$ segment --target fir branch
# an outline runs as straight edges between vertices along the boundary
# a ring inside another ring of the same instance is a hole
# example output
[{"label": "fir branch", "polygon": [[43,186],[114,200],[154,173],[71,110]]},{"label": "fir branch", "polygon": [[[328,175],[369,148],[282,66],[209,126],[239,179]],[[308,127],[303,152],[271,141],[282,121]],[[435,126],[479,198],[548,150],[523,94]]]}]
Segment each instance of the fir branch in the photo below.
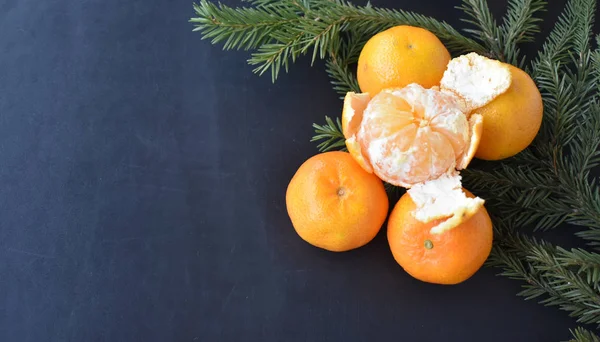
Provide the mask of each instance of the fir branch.
[{"label": "fir branch", "polygon": [[483,53],[484,49],[477,42],[462,35],[448,24],[426,16],[406,11],[377,8],[370,6],[356,6],[346,1],[312,0],[299,1],[293,0],[282,0],[278,1],[260,0],[250,1],[257,8],[233,8],[223,5],[215,5],[206,0],[194,5],[197,17],[190,20],[196,27],[194,31],[200,31],[204,38],[212,38],[212,44],[225,41],[224,49],[250,49],[255,50],[248,62],[256,67],[253,72],[260,74],[270,70],[273,81],[277,78],[282,68],[288,70],[290,64],[300,57],[312,51],[312,61],[325,58],[332,48],[341,32],[359,32],[371,35],[395,25],[411,25],[425,28],[433,32],[445,43],[449,50],[459,53],[473,51]]},{"label": "fir branch", "polygon": [[593,287],[595,291],[600,291],[600,254],[590,252],[580,248],[572,249],[569,251],[557,246],[556,251],[556,261],[560,266],[569,268],[570,267],[578,267],[577,274],[581,275],[581,274],[585,275],[586,282],[589,286]]},{"label": "fir branch", "polygon": [[244,2],[248,3],[257,7],[267,7],[280,3],[280,1],[278,0],[242,0],[242,2]]},{"label": "fir branch", "polygon": [[295,62],[299,56],[307,52],[302,46],[303,38],[306,33],[299,29],[295,28],[285,32],[273,33],[272,38],[276,41],[271,43],[261,45],[256,52],[254,52],[248,61],[249,65],[258,66],[252,71],[260,75],[271,69],[272,82],[276,80],[283,66],[288,73],[290,64]]},{"label": "fir branch", "polygon": [[500,45],[504,48],[504,60],[509,63],[522,67],[524,63],[519,60],[520,51],[517,45],[527,42],[532,42],[534,39],[534,34],[539,32],[539,23],[543,20],[535,15],[540,12],[544,11],[547,4],[546,0],[510,0],[508,4],[508,9],[503,21],[503,23],[499,30]]},{"label": "fir branch", "polygon": [[[571,213],[570,208],[558,199],[552,197],[545,192],[520,193],[511,189],[511,194],[505,197],[514,198],[514,202],[508,202],[505,198],[502,202],[490,200],[490,207],[496,207],[495,212],[503,214],[503,220],[513,220],[518,223],[520,227],[528,227],[533,225],[534,230],[547,230],[555,228],[568,220]],[[525,201],[522,197],[531,198],[532,202],[527,208],[521,203]]]},{"label": "fir branch", "polygon": [[[573,95],[574,87],[567,74],[562,72],[559,66],[549,61],[545,61],[538,69],[538,76],[536,80],[540,89],[544,103],[544,118],[541,129],[544,135],[552,147],[552,153],[556,154],[557,148],[564,145],[568,139],[568,134],[569,129],[568,124],[572,124],[574,118],[577,113],[576,106],[577,100]],[[540,71],[544,69],[547,71]]]},{"label": "fir branch", "polygon": [[589,178],[589,173],[585,173],[582,178],[576,178],[579,175],[578,170],[574,169],[570,166],[563,166],[561,172],[560,177],[561,185],[560,189],[564,195],[564,201],[570,205],[572,212],[571,217],[568,222],[575,225],[587,227],[590,229],[600,229],[600,190],[597,185],[597,180]]},{"label": "fir branch", "polygon": [[588,229],[576,233],[576,235],[588,241],[593,246],[600,246],[600,190],[598,187],[597,180],[588,181],[588,176],[584,179],[574,181],[576,187],[575,192],[575,197],[571,199],[576,204],[574,210],[575,218],[570,223],[577,225],[586,227]]},{"label": "fir branch", "polygon": [[600,337],[599,337],[595,334],[592,332],[581,327],[579,327],[574,330],[570,330],[573,337],[574,338],[568,341],[569,342],[600,342]]},{"label": "fir branch", "polygon": [[502,195],[511,189],[516,189],[520,191],[543,190],[554,190],[559,185],[555,178],[553,173],[543,168],[525,164],[512,167],[506,164],[500,164],[495,170],[487,171],[479,169],[471,168],[466,169],[461,172],[469,186],[480,191],[487,191]]},{"label": "fir branch", "polygon": [[535,16],[537,12],[545,11],[547,0],[510,0],[508,4],[508,9],[503,21],[503,24],[500,29],[506,45],[516,45],[521,43],[534,41],[534,34],[539,33],[539,25],[542,21],[542,19]]},{"label": "fir branch", "polygon": [[567,4],[563,12],[559,17],[552,31],[544,43],[536,61],[534,61],[532,69],[536,76],[540,73],[547,72],[544,68],[556,64],[561,65],[566,62],[569,55],[568,51],[572,46],[573,37],[577,28],[576,22],[578,22],[577,11],[582,10],[581,5],[581,0],[570,0]]},{"label": "fir branch", "polygon": [[573,86],[572,95],[574,102],[572,106],[561,116],[562,122],[557,120],[560,131],[559,137],[564,140],[558,143],[562,146],[570,144],[573,138],[577,135],[580,130],[580,124],[588,120],[589,115],[581,115],[581,113],[586,114],[594,102],[594,100],[600,79],[598,76],[598,65],[596,57],[598,51],[591,52],[590,48],[596,8],[596,0],[582,0],[573,3],[576,19],[575,24],[576,28],[573,38],[572,47],[570,52],[571,58],[571,64],[575,67],[566,69],[565,73]]},{"label": "fir branch", "polygon": [[446,47],[451,51],[456,53],[475,52],[484,53],[485,51],[482,46],[473,40],[462,35],[455,29],[447,23],[419,14],[407,11],[374,7],[370,5],[362,6],[356,6],[347,1],[338,1],[336,2],[330,2],[337,4],[318,14],[318,18],[324,22],[335,23],[342,25],[344,31],[353,32],[359,32],[363,35],[371,35],[391,27],[399,25],[410,25],[424,28],[432,32],[445,43]]},{"label": "fir branch", "polygon": [[327,115],[325,118],[326,124],[323,125],[313,124],[313,127],[316,135],[311,139],[311,142],[321,142],[316,146],[320,152],[324,152],[334,150],[339,150],[346,151],[345,142],[345,138],[342,132],[342,126],[339,118],[337,118],[335,122],[329,117]]},{"label": "fir branch", "polygon": [[587,230],[581,231],[576,233],[577,236],[588,241],[588,244],[596,249],[596,250],[600,250],[600,231],[597,229],[589,229]]},{"label": "fir branch", "polygon": [[570,150],[579,152],[571,154],[571,162],[574,168],[579,170],[578,178],[582,178],[588,172],[600,164],[600,151],[598,151],[600,144],[600,98],[598,94],[600,90],[600,50],[597,49],[590,54],[591,60],[589,68],[592,70],[590,79],[587,81],[589,85],[586,90],[591,98],[588,102],[584,102],[584,113],[578,121],[577,133],[570,144]]},{"label": "fir branch", "polygon": [[577,64],[577,76],[572,80],[577,83],[576,88],[578,92],[577,96],[580,109],[579,115],[577,116],[576,125],[573,129],[573,137],[569,142],[570,151],[575,151],[578,153],[571,153],[570,160],[573,168],[579,170],[578,178],[583,178],[584,175],[593,168],[597,166],[600,161],[600,152],[597,150],[600,145],[600,111],[599,98],[598,94],[600,81],[600,50],[590,52],[581,51],[579,61]]},{"label": "fir branch", "polygon": [[576,197],[573,201],[577,204],[577,208],[573,210],[577,214],[575,219],[570,223],[581,226],[586,227],[586,229],[575,234],[583,239],[588,241],[589,245],[593,246],[597,249],[600,249],[600,190],[598,186],[597,178],[587,183],[590,175],[586,174],[584,179],[576,181]]},{"label": "fir branch", "polygon": [[525,227],[534,224],[534,229],[540,229],[545,230],[554,228],[565,222],[575,225],[585,227],[589,230],[578,233],[580,237],[592,241],[595,246],[600,240],[600,194],[595,179],[590,179],[589,170],[583,174],[569,162],[569,158],[559,158],[558,174],[554,174],[551,169],[546,170],[532,167],[528,165],[510,166],[504,164],[492,171],[486,171],[474,169],[467,169],[462,172],[466,187],[488,199],[490,211],[495,212],[507,219],[514,220],[514,224]]},{"label": "fir branch", "polygon": [[519,44],[532,41],[535,33],[539,32],[539,24],[542,20],[535,15],[545,10],[546,0],[509,0],[507,12],[503,19],[502,25],[499,26],[489,8],[486,0],[463,0],[462,5],[458,7],[468,16],[462,20],[474,26],[474,28],[464,30],[471,33],[481,41],[488,51],[488,56],[523,68],[525,59],[520,57],[520,53]]},{"label": "fir branch", "polygon": [[596,0],[581,0],[575,9],[577,17],[576,25],[577,27],[576,34],[574,38],[575,51],[579,53],[580,56],[590,50],[590,41],[593,35],[593,28],[595,19],[596,7]]},{"label": "fir branch", "polygon": [[556,192],[560,185],[554,174],[546,169],[526,164],[515,166],[510,166],[506,164],[502,164],[494,170],[488,171],[470,168],[462,171],[465,187],[487,199],[489,210],[508,220],[513,220],[514,224],[521,226],[528,226],[534,223],[534,229],[550,229],[558,226],[567,220],[572,213],[572,207],[568,206]]},{"label": "fir branch", "polygon": [[[596,263],[596,257],[583,256],[578,252],[569,252],[555,247],[545,242],[536,240],[514,232],[510,224],[496,226],[496,235],[497,241],[488,260],[488,265],[498,267],[502,269],[501,275],[524,282],[523,289],[518,295],[528,300],[542,297],[540,303],[549,306],[556,306],[563,310],[568,312],[571,317],[576,317],[578,322],[586,324],[591,323],[600,324],[600,295],[597,284],[589,284],[588,279],[594,279],[594,272],[600,272]],[[554,255],[563,255],[557,258]]]},{"label": "fir branch", "polygon": [[476,27],[472,29],[465,29],[465,31],[471,33],[484,43],[484,46],[490,51],[486,54],[490,57],[504,61],[503,51],[498,38],[500,34],[500,30],[489,8],[486,0],[463,0],[463,4],[457,8],[462,10],[468,17],[461,20]]},{"label": "fir branch", "polygon": [[577,151],[577,153],[572,153],[570,157],[570,161],[573,166],[578,172],[577,178],[586,178],[585,175],[591,170],[600,164],[600,152],[598,149],[600,146],[600,106],[596,103],[590,111],[590,115],[587,115],[587,120],[583,120],[580,124],[578,132],[570,144],[571,151]]},{"label": "fir branch", "polygon": [[297,12],[285,2],[279,2],[257,8],[232,8],[221,4],[217,5],[206,0],[202,0],[197,4],[193,4],[196,16],[189,21],[195,25],[194,31],[202,33],[202,39],[212,39],[211,44],[217,44],[224,41],[224,49],[242,49],[246,50],[255,49],[272,40],[271,34],[287,27],[295,25],[300,19]]},{"label": "fir branch", "polygon": [[365,35],[361,40],[359,35],[351,35],[346,39],[340,37],[335,43],[333,48],[326,63],[326,71],[330,78],[334,90],[343,98],[347,92],[361,92],[356,76],[349,66],[357,62],[362,48],[366,42]]},{"label": "fir branch", "polygon": [[[558,20],[543,46],[541,51],[531,67],[534,71],[533,76],[540,89],[544,103],[544,120],[537,140],[542,144],[550,144],[552,153],[556,152],[557,146],[562,146],[573,137],[574,119],[578,112],[577,105],[580,101],[572,96],[576,90],[572,81],[573,76],[569,69],[563,67],[572,61],[573,50],[577,56],[580,52],[576,48],[585,45],[582,41],[590,35],[590,31],[583,32],[587,27],[586,20],[593,20],[593,16],[589,17],[582,16],[582,11],[587,11],[593,6],[594,0],[570,0],[567,4],[563,13]],[[578,68],[578,72],[587,71],[587,65]]]}]

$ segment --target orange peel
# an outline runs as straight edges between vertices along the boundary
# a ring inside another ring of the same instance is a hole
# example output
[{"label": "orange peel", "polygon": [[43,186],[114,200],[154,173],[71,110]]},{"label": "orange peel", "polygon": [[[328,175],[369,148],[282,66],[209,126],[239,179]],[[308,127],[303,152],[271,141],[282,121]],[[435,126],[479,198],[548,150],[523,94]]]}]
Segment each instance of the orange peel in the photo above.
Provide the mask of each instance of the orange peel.
[{"label": "orange peel", "polygon": [[359,93],[349,92],[345,95],[342,116],[342,132],[345,138],[346,138],[345,143],[349,153],[366,172],[373,173],[373,170],[368,159],[362,151],[362,147],[356,138],[356,133],[358,132],[364,111],[368,104],[370,97],[368,93]]},{"label": "orange peel", "polygon": [[483,116],[476,113],[471,115],[469,119],[470,137],[469,147],[468,149],[457,162],[456,170],[461,170],[467,168],[470,162],[474,157],[478,148],[482,136],[483,130]]},{"label": "orange peel", "polygon": [[457,226],[467,220],[483,206],[484,200],[478,197],[471,198],[466,195],[462,187],[460,174],[455,173],[445,175],[434,180],[430,180],[426,182],[416,185],[407,191],[416,206],[416,210],[412,213],[415,218],[422,222],[430,222],[435,220],[446,219],[431,228],[430,233],[435,234],[440,234]]},{"label": "orange peel", "polygon": [[367,106],[371,98],[369,93],[361,93],[349,92],[345,95],[342,116],[342,132],[347,139],[357,133],[360,123],[362,120],[362,114]]},{"label": "orange peel", "polygon": [[454,58],[450,61],[440,83],[441,91],[453,93],[464,101],[465,111],[469,112],[473,110],[484,106],[492,101],[493,99],[507,91],[510,86],[512,79],[510,68],[505,64],[499,61],[487,58],[476,53],[471,53]]}]

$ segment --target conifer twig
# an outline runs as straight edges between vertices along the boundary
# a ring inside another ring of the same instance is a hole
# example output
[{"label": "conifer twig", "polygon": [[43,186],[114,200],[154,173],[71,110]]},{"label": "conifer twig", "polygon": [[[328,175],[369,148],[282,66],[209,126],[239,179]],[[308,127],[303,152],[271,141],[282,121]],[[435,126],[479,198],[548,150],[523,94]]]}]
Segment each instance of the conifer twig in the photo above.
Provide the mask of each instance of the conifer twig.
[{"label": "conifer twig", "polygon": [[508,1],[507,13],[503,19],[502,25],[498,25],[493,15],[489,9],[486,0],[463,0],[463,3],[458,8],[464,11],[467,17],[464,21],[475,27],[467,30],[481,41],[488,50],[488,56],[520,67],[524,67],[524,58],[521,58],[520,53],[519,44],[532,41],[535,33],[539,33],[539,24],[542,20],[536,16],[540,12],[544,11],[547,4],[546,0],[512,0]]},{"label": "conifer twig", "polygon": [[317,147],[320,152],[325,152],[333,150],[339,150],[346,151],[345,143],[345,139],[342,130],[340,119],[338,118],[334,121],[330,117],[326,116],[325,118],[326,124],[323,125],[313,124],[313,127],[316,135],[311,139],[311,142],[319,142]]},{"label": "conifer twig", "polygon": [[529,237],[514,231],[515,226],[510,223],[503,221],[495,225],[496,243],[488,260],[488,265],[498,267],[504,270],[500,274],[509,278],[523,281],[523,290],[518,294],[527,300],[542,297],[541,303],[548,306],[557,306],[562,310],[569,312],[571,316],[577,318],[578,322],[586,324],[600,324],[600,293],[598,287],[598,282],[600,271],[600,255],[579,249],[569,251]]},{"label": "conifer twig", "polygon": [[448,24],[429,17],[407,11],[383,9],[370,6],[356,6],[346,1],[315,0],[309,1],[289,0],[270,1],[266,0],[252,1],[256,8],[233,8],[223,5],[216,5],[207,0],[202,0],[194,6],[196,17],[189,19],[204,38],[212,38],[212,44],[225,41],[224,49],[238,49],[255,50],[248,62],[257,67],[253,70],[260,75],[270,70],[274,82],[282,69],[287,71],[291,63],[312,51],[312,60],[325,58],[332,48],[341,32],[358,31],[372,34],[396,25],[411,25],[425,28],[435,33],[453,52],[484,52],[483,47],[473,40],[462,35]]},{"label": "conifer twig", "polygon": [[600,342],[600,337],[599,337],[595,334],[592,332],[581,327],[571,330],[571,332],[573,339],[572,339],[567,342]]},{"label": "conifer twig", "polygon": [[349,92],[353,92],[360,93],[360,88],[355,75],[350,66],[357,62],[362,47],[366,43],[366,39],[358,39],[359,35],[351,35],[347,38],[341,37],[337,39],[326,63],[326,71],[330,77],[333,88],[342,98]]}]

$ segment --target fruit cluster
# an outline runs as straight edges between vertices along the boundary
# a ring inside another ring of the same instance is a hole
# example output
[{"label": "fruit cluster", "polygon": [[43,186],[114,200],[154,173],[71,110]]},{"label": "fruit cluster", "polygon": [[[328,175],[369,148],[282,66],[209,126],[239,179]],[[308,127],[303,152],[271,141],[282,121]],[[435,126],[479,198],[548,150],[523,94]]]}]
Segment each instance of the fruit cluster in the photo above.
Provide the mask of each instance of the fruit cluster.
[{"label": "fruit cluster", "polygon": [[484,206],[484,201],[462,188],[460,170],[466,168],[474,157],[486,160],[499,160],[515,155],[527,147],[536,136],[541,124],[543,109],[541,96],[533,80],[523,71],[515,67],[472,53],[452,58],[438,37],[425,29],[408,26],[396,26],[373,36],[362,49],[357,65],[357,77],[362,93],[347,93],[342,112],[342,127],[348,152],[329,152],[316,155],[303,163],[290,182],[286,195],[286,204],[293,226],[300,237],[312,245],[332,251],[345,251],[364,246],[376,236],[388,215],[388,201],[382,181],[409,189],[392,210],[388,220],[387,237],[394,258],[410,275],[423,281],[442,284],[455,284],[467,280],[483,265],[491,250],[493,237],[491,220]]}]

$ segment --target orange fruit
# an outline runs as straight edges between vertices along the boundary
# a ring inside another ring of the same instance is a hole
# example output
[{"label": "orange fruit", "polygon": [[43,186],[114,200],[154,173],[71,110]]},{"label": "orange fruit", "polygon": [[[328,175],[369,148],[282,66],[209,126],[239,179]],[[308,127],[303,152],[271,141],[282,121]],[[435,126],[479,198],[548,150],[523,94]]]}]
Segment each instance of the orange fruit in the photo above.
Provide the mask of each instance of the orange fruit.
[{"label": "orange fruit", "polygon": [[366,171],[373,172],[383,180],[392,184],[405,187],[410,187],[418,183],[437,178],[446,173],[466,167],[473,156],[479,141],[481,117],[477,115],[468,116],[462,112],[458,97],[433,89],[426,89],[417,84],[411,84],[403,88],[386,88],[371,98],[368,94],[348,93],[345,99],[342,117],[342,125],[348,151]]},{"label": "orange fruit", "polygon": [[475,155],[478,159],[491,160],[498,160],[514,156],[529,146],[536,136],[541,126],[543,115],[543,104],[541,95],[535,83],[527,73],[516,67],[509,65],[512,77],[512,82],[508,90],[483,107],[474,110],[483,116],[483,125],[481,141]]},{"label": "orange fruit", "polygon": [[301,165],[289,183],[286,194],[286,203],[288,214],[295,230],[302,239],[315,246],[331,251],[346,251],[360,247],[371,241],[376,235],[385,221],[388,211],[388,199],[382,182],[374,175],[365,171],[348,153],[336,151],[319,154],[310,158]]},{"label": "orange fruit", "polygon": [[[433,234],[430,229],[444,219],[424,223],[416,219],[413,214],[417,207],[407,192],[395,206],[389,218],[387,232],[388,242],[394,258],[404,269],[408,273],[415,278],[425,282],[440,284],[455,284],[463,282],[472,276],[483,264],[489,255],[492,247],[493,233],[491,220],[485,208],[481,206],[478,211],[455,227],[440,234]],[[475,196],[463,189],[470,198]]]},{"label": "orange fruit", "polygon": [[430,31],[416,27],[403,25],[390,28],[375,35],[369,39],[361,51],[358,62],[357,77],[361,91],[369,93],[373,96],[383,89],[393,87],[403,87],[412,83],[417,83],[426,88],[438,85],[451,57],[448,51],[441,41]]}]

